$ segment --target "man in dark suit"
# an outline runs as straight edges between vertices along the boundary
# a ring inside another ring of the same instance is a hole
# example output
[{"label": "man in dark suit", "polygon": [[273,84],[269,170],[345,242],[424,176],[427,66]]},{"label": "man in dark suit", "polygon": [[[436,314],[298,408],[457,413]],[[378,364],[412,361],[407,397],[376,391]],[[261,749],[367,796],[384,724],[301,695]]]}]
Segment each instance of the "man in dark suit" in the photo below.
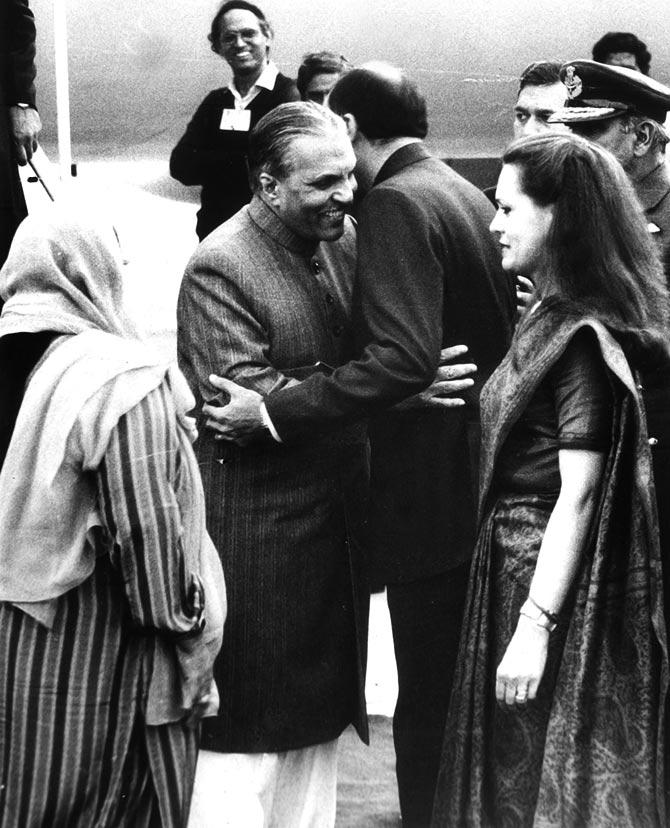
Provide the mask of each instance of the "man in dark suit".
[{"label": "man in dark suit", "polygon": [[2,123],[0,127],[0,266],[5,260],[16,228],[27,212],[16,164],[25,165],[37,147],[37,137],[41,128],[40,118],[35,108],[35,28],[33,15],[28,6],[28,0],[7,0],[0,5],[0,107],[2,111]]},{"label": "man in dark suit", "polygon": [[[362,417],[368,417],[372,456],[372,505],[369,518],[371,559],[375,579],[387,585],[399,680],[399,696],[394,718],[397,770],[403,826],[424,826],[429,822],[455,660],[475,527],[476,456],[479,390],[508,348],[514,313],[513,286],[501,271],[499,256],[488,231],[494,210],[483,194],[440,161],[431,157],[422,142],[427,130],[426,104],[413,83],[395,68],[379,64],[354,69],[338,81],[330,96],[330,106],[345,119],[357,159],[356,176],[364,195],[358,213],[358,266],[353,298],[353,320],[357,358],[327,375],[314,375],[299,385],[259,398],[224,381],[216,383],[231,394],[231,404],[219,410],[212,424],[222,435],[247,437],[264,422],[276,438],[288,443]],[[466,406],[387,408],[427,388],[437,371],[442,347],[464,343],[479,368],[475,384],[464,393]],[[242,425],[230,425],[239,413]]]}]

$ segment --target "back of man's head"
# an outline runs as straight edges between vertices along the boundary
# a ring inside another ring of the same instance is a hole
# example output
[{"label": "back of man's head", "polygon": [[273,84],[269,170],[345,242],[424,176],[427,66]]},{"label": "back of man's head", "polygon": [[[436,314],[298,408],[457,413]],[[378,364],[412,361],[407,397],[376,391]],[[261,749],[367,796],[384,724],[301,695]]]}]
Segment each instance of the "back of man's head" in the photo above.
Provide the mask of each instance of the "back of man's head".
[{"label": "back of man's head", "polygon": [[387,140],[404,137],[423,138],[427,135],[427,114],[425,100],[414,83],[399,69],[383,63],[371,63],[350,71],[339,80],[330,94],[329,107],[339,115],[350,114],[355,117],[358,129],[368,140]]},{"label": "back of man's head", "polygon": [[312,102],[289,102],[278,106],[260,119],[249,135],[248,157],[249,176],[251,189],[256,192],[260,189],[259,174],[265,172],[277,178],[284,178],[291,170],[290,152],[292,143],[297,139],[307,136],[317,136],[328,135],[340,130],[346,137],[345,125],[341,118],[328,109]]}]

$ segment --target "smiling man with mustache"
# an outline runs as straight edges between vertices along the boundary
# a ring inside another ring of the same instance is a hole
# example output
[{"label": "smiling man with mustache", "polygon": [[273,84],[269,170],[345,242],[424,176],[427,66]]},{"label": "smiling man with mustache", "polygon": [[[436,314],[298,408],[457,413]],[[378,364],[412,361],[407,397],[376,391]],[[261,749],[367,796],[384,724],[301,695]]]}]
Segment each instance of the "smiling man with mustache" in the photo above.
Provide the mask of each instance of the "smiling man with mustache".
[{"label": "smiling man with mustache", "polygon": [[[368,415],[371,450],[371,507],[369,513],[369,557],[375,582],[386,585],[398,671],[399,695],[394,717],[397,774],[403,827],[418,828],[429,823],[456,654],[475,526],[476,453],[479,389],[507,350],[514,310],[511,280],[501,272],[499,256],[488,229],[494,210],[482,193],[429,153],[423,143],[428,127],[426,104],[416,85],[402,71],[386,64],[373,63],[353,69],[339,80],[330,94],[329,106],[345,120],[356,158],[355,176],[364,195],[358,208],[357,272],[352,301],[353,359],[330,374],[316,373],[297,386],[274,389],[262,396],[214,377],[212,383],[231,395],[230,405],[207,408],[208,426],[229,439],[249,437],[263,421],[288,448],[313,439],[315,435]],[[465,344],[478,373],[462,390],[465,406],[443,397],[439,405],[386,408],[421,392],[434,380],[442,349]]]},{"label": "smiling man with mustache", "polygon": [[[219,714],[203,730],[195,793],[196,824],[212,824],[196,810],[207,800],[218,815],[237,814],[235,825],[333,825],[335,817],[336,753],[338,735],[351,723],[367,741],[364,688],[368,593],[362,584],[356,539],[365,497],[367,444],[364,424],[341,428],[324,438],[287,448],[270,439],[245,449],[216,440],[213,432],[205,428],[196,446],[205,491],[208,527],[226,572],[230,611],[215,674],[222,700]],[[349,357],[351,296],[355,261],[354,227],[346,212],[353,200],[355,158],[342,118],[313,103],[285,103],[266,115],[251,133],[249,148],[250,175],[254,192],[251,203],[211,233],[198,248],[187,268],[178,303],[178,346],[180,362],[196,396],[200,424],[204,425],[203,403],[223,401],[209,374],[224,375],[261,394],[292,385],[327,366],[341,365]]]}]

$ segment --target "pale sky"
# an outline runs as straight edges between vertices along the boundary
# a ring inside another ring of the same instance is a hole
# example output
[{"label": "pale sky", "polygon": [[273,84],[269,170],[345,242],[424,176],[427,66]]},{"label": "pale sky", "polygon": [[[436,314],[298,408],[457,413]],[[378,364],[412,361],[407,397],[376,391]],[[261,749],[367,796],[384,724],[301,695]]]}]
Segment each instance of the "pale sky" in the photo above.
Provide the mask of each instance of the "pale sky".
[{"label": "pale sky", "polygon": [[[355,63],[379,57],[402,66],[417,80],[428,101],[430,122],[429,144],[444,155],[498,154],[508,139],[518,74],[531,60],[589,57],[592,43],[608,30],[632,31],[645,41],[652,54],[652,76],[670,83],[670,23],[667,0],[622,3],[617,0],[431,0],[327,0],[259,0],[259,4],[274,25],[276,36],[271,55],[284,73],[294,77],[303,53],[324,48],[339,52]],[[206,37],[211,19],[219,4],[210,0],[114,0],[67,0],[73,142],[103,143],[121,153],[132,146],[169,147],[179,138],[197,105],[211,88],[224,85],[228,77],[226,64],[210,51]],[[52,10],[53,0],[31,0],[38,27],[38,104],[45,124],[44,141],[55,139],[55,99]]]}]

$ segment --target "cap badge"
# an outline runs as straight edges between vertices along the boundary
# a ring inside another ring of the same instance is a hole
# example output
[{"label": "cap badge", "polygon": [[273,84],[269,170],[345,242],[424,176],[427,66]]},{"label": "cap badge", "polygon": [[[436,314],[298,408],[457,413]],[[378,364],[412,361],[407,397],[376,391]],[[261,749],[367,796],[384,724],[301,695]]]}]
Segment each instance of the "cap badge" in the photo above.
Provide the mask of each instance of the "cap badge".
[{"label": "cap badge", "polygon": [[573,99],[579,96],[582,92],[583,87],[581,78],[577,75],[573,66],[568,66],[566,72],[564,82],[569,99]]}]

